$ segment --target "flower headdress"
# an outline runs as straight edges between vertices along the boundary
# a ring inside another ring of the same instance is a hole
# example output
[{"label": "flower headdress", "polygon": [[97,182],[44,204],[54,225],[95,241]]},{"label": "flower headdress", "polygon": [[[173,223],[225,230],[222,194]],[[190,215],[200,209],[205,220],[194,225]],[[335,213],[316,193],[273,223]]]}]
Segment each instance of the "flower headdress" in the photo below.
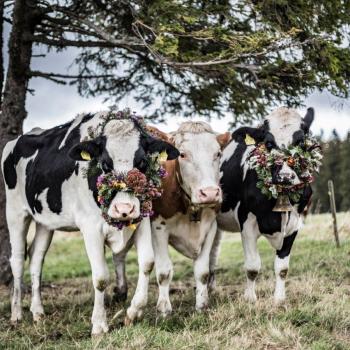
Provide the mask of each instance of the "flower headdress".
[{"label": "flower headdress", "polygon": [[[285,149],[281,150],[274,149],[269,152],[264,143],[257,144],[248,157],[249,168],[256,171],[258,178],[257,186],[261,191],[265,195],[270,199],[277,198],[280,194],[287,195],[294,203],[298,203],[306,185],[312,183],[314,179],[313,173],[318,172],[323,157],[320,145],[315,138],[308,136],[304,139],[303,146],[299,145],[295,146],[292,145]],[[273,166],[282,166],[284,162],[287,162],[288,166],[292,168],[302,182],[297,185],[286,186],[272,183],[272,170]]]}]

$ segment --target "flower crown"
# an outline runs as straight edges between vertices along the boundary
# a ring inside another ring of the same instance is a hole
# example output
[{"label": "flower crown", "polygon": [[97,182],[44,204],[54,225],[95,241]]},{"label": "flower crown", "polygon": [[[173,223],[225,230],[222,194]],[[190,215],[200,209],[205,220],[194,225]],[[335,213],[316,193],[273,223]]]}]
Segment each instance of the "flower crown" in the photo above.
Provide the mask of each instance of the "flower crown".
[{"label": "flower crown", "polygon": [[[111,225],[120,229],[126,226],[136,229],[135,224],[141,221],[145,217],[151,217],[154,213],[152,209],[152,200],[160,197],[162,193],[161,184],[161,179],[167,176],[167,173],[161,164],[166,158],[166,152],[161,153],[155,153],[149,156],[147,161],[148,165],[147,170],[145,174],[135,168],[126,173],[111,172],[101,175],[97,179],[97,185],[98,195],[97,199],[100,205],[102,211],[102,215],[106,222]],[[132,221],[120,221],[109,216],[108,211],[110,205],[113,199],[118,192],[126,192],[131,194],[138,198],[140,202],[140,216]]]},{"label": "flower crown", "polygon": [[[298,203],[303,193],[305,186],[313,182],[314,178],[313,174],[318,172],[321,165],[321,161],[323,157],[320,145],[315,138],[307,136],[304,141],[304,145],[290,146],[286,149],[280,150],[275,149],[268,151],[264,143],[257,144],[248,157],[249,168],[256,171],[258,178],[257,186],[261,191],[265,195],[270,199],[277,198],[279,194],[288,195],[294,203]],[[272,170],[273,166],[281,166],[285,162],[292,168],[302,182],[297,185],[285,186],[277,184],[273,184],[272,179]]]}]

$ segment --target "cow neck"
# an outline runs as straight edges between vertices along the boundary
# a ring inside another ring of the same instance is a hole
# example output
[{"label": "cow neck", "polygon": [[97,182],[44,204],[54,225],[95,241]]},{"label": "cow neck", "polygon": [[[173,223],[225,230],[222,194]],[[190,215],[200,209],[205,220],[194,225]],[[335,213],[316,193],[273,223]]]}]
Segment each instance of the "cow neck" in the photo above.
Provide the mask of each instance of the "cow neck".
[{"label": "cow neck", "polygon": [[192,203],[191,197],[187,192],[183,184],[183,179],[181,173],[178,159],[176,159],[175,168],[175,172],[177,183],[181,190],[181,197],[187,212],[189,213],[191,223],[192,222],[198,222],[200,221],[202,212],[204,207],[208,208],[212,207],[213,208],[217,206],[215,205],[212,206],[196,204]]}]

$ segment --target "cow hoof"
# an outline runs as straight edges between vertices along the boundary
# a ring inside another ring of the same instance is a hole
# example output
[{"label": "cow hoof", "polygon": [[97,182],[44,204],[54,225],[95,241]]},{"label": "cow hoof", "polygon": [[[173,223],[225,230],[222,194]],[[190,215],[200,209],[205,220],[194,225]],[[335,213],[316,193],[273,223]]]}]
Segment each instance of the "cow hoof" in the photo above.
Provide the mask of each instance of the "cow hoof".
[{"label": "cow hoof", "polygon": [[16,326],[22,321],[22,313],[15,313],[13,314],[12,315],[10,321],[11,325]]},{"label": "cow hoof", "polygon": [[127,316],[125,316],[124,321],[124,325],[127,327],[131,326],[133,324],[133,320]]},{"label": "cow hoof", "polygon": [[22,319],[12,319],[11,317],[10,324],[14,327],[15,327],[19,325],[21,323]]},{"label": "cow hoof", "polygon": [[37,312],[35,313],[33,313],[33,320],[35,323],[39,323],[39,322],[43,321],[45,315],[43,314],[45,313],[41,313]]},{"label": "cow hoof", "polygon": [[157,305],[157,311],[161,313],[162,317],[165,318],[169,316],[172,312],[172,308],[170,303],[167,301],[159,301]]},{"label": "cow hoof", "polygon": [[244,294],[244,299],[248,302],[252,303],[256,303],[257,299],[257,297],[255,293],[256,292],[254,292],[250,290],[246,290]]},{"label": "cow hoof", "polygon": [[274,299],[274,304],[277,306],[281,306],[285,303],[286,299],[285,297],[277,296],[275,296]]},{"label": "cow hoof", "polygon": [[207,311],[208,309],[208,302],[203,302],[200,304],[196,305],[196,311],[200,313],[203,312]]},{"label": "cow hoof", "polygon": [[127,299],[127,294],[128,294],[127,290],[121,290],[116,287],[114,288],[113,301],[114,302],[118,303],[122,302],[125,302]]},{"label": "cow hoof", "polygon": [[106,322],[101,322],[99,323],[93,324],[92,331],[91,333],[92,337],[96,337],[108,332],[108,326]]}]

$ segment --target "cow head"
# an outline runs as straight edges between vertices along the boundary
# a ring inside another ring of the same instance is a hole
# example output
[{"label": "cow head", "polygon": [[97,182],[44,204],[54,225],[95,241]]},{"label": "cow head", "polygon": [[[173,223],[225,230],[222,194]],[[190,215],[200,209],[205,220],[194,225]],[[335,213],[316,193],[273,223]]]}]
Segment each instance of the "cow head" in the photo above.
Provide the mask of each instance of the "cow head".
[{"label": "cow head", "polygon": [[[292,145],[303,145],[305,139],[305,135],[309,133],[309,130],[314,118],[314,112],[313,108],[308,108],[306,116],[303,118],[293,109],[289,109],[284,106],[273,111],[264,121],[263,125],[258,128],[244,127],[240,128],[233,133],[233,138],[238,142],[245,142],[247,135],[257,143],[264,143],[267,149],[272,152],[275,150],[282,150],[291,146]],[[275,184],[288,185],[297,185],[301,183],[301,181],[295,171],[289,166],[287,162],[283,162],[283,164],[273,167],[272,172],[272,180]]]},{"label": "cow head", "polygon": [[222,192],[219,183],[219,164],[221,153],[221,148],[230,140],[222,135],[217,136],[208,124],[203,122],[186,122],[181,124],[178,130],[172,134],[175,147],[179,150],[180,154],[178,159],[179,167],[178,171],[179,173],[181,185],[193,204],[210,205],[222,202]]},{"label": "cow head", "polygon": [[[147,156],[153,153],[166,151],[169,159],[174,159],[178,157],[179,153],[175,147],[169,143],[154,137],[142,131],[135,122],[128,120],[121,120],[111,119],[105,126],[102,134],[92,140],[81,142],[71,148],[69,153],[70,157],[77,161],[94,160],[99,163],[104,174],[113,171],[117,173],[126,173],[135,168],[145,173],[148,165]],[[129,221],[134,220],[140,217],[140,202],[137,197],[129,193],[120,191],[115,196],[109,205],[108,216],[115,220],[122,221]]]}]

